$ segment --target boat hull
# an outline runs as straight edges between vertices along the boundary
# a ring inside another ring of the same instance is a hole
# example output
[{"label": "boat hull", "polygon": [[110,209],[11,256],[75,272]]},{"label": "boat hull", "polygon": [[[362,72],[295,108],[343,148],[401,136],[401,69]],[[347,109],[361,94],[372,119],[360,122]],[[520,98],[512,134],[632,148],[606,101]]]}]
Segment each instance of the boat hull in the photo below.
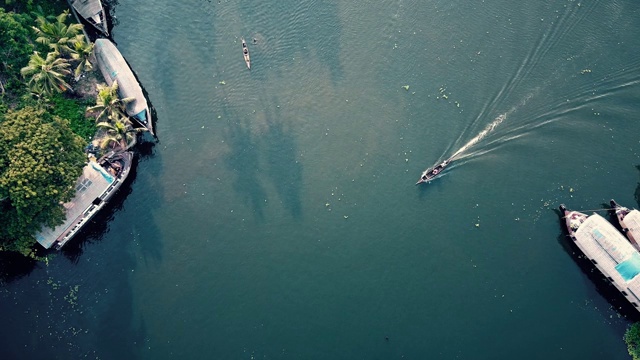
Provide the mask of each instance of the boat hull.
[{"label": "boat hull", "polygon": [[245,40],[242,37],[241,42],[242,40],[243,56],[244,60],[248,69],[250,70],[251,68],[250,54]]},{"label": "boat hull", "polygon": [[69,0],[73,9],[75,10],[77,14],[99,31],[103,33],[104,35],[109,36],[106,12],[100,0]]},{"label": "boat hull", "polygon": [[45,248],[53,247],[59,249],[69,241],[107,204],[129,175],[133,161],[133,152],[128,151],[115,154],[111,153],[108,157],[104,157],[97,161],[92,161],[83,168],[83,174],[76,184],[76,196],[68,203],[64,204],[66,218],[64,223],[52,229],[44,228],[35,236],[37,241]]},{"label": "boat hull", "polygon": [[440,163],[434,165],[434,166],[427,169],[423,172],[420,178],[415,185],[420,185],[418,184],[429,182],[434,179],[443,172],[446,167],[450,164],[451,160],[452,159],[448,159]]},{"label": "boat hull", "polygon": [[134,100],[126,105],[126,111],[129,116],[146,128],[154,136],[153,122],[147,101],[140,85],[133,72],[124,58],[115,45],[109,39],[97,39],[95,42],[95,52],[98,66],[107,82],[110,86],[116,81],[118,82],[118,91],[121,98],[134,98]]},{"label": "boat hull", "polygon": [[628,239],[631,244],[640,252],[640,245],[637,240],[640,239],[640,212],[635,209],[630,209],[622,206],[616,203],[615,200],[611,200],[610,203],[612,207],[615,212],[617,220],[625,235]]},{"label": "boat hull", "polygon": [[611,223],[595,213],[589,216],[580,212],[569,210],[562,204],[560,207],[567,230],[573,242],[584,255],[616,288],[635,309],[640,312],[640,265],[640,254]]}]

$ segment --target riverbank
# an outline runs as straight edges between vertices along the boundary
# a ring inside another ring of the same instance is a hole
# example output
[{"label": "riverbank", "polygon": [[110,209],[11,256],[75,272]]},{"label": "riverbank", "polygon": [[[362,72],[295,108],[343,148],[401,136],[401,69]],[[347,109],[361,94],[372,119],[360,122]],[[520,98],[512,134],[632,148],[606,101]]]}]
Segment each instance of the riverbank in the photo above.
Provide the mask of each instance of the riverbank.
[{"label": "riverbank", "polygon": [[[32,11],[28,13],[4,12],[0,14],[9,21],[9,25],[0,22],[0,25],[20,32],[22,37],[18,39],[0,39],[0,45],[10,50],[22,47],[22,62],[18,59],[13,67],[1,68],[0,76],[3,92],[0,102],[0,122],[16,116],[17,112],[45,106],[51,115],[67,120],[71,130],[91,145],[85,149],[89,155],[99,158],[110,152],[116,155],[134,145],[140,130],[136,130],[124,112],[125,104],[118,100],[117,89],[98,85],[106,83],[93,52],[84,48],[93,49],[93,43],[89,42],[89,36],[78,23],[69,23],[68,11],[74,11],[71,7],[55,18],[44,9],[53,9],[61,3],[55,2],[46,7],[36,16]],[[56,204],[64,202],[66,210],[51,209],[51,213],[39,211],[46,216],[52,216],[47,220],[32,219],[22,228],[17,229],[22,233],[0,232],[0,250],[15,251],[39,259],[38,248],[32,248],[33,240],[29,240],[41,221],[50,227],[59,223],[68,209],[78,209],[81,190],[73,200],[62,194],[50,203]],[[20,212],[5,211],[17,205],[11,182],[35,183],[27,177],[22,180],[12,179],[10,169],[0,168],[0,204],[6,208],[3,213],[5,220],[0,215],[0,225],[4,222],[11,223]],[[125,180],[132,162],[129,155],[129,160],[117,166],[117,162],[104,159],[105,171],[112,171],[115,178],[109,181],[119,185]],[[86,42],[75,36],[55,40],[56,33],[49,33],[47,21],[55,21],[57,26],[67,28],[68,33],[81,29]],[[48,75],[56,85],[35,83],[37,72],[49,67],[60,75]],[[28,188],[27,199],[19,200],[27,207],[34,202],[28,197],[40,196],[44,193],[54,195],[58,192]],[[54,37],[49,46],[40,45],[32,40],[36,37]],[[105,201],[115,189],[113,183],[100,197]],[[28,83],[29,91],[25,91],[24,84],[19,81],[21,77],[16,69],[21,69],[22,75]],[[86,189],[78,184],[71,186],[60,184],[64,189]],[[87,166],[84,175],[76,181],[84,182],[87,177]],[[31,9],[31,6],[12,8],[25,11]],[[42,67],[36,62],[52,63],[47,67]],[[38,54],[47,52],[46,59]],[[55,171],[49,171],[50,176],[56,176]],[[8,176],[3,186],[2,176]],[[16,229],[12,226],[4,226],[5,229]],[[73,68],[77,76],[70,76]],[[78,52],[73,57],[67,52]],[[93,199],[87,199],[90,206]],[[36,26],[31,25],[35,20]],[[93,189],[100,192],[104,190]],[[68,45],[61,42],[67,41]]]}]

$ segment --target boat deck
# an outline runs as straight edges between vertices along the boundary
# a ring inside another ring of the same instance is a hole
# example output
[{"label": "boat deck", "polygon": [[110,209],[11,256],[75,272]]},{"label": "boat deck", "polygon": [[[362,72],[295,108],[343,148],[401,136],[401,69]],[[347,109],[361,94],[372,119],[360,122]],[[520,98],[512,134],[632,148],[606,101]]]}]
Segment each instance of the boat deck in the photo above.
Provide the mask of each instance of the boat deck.
[{"label": "boat deck", "polygon": [[76,184],[76,196],[69,202],[64,204],[66,215],[66,219],[63,224],[58,226],[53,229],[45,227],[36,236],[36,240],[44,247],[48,249],[59,239],[63,237],[69,232],[73,230],[75,226],[79,226],[85,212],[89,212],[93,202],[102,195],[115,180],[113,176],[109,174],[100,166],[96,162],[91,162],[83,168],[83,172]]},{"label": "boat deck", "polygon": [[618,230],[600,215],[593,214],[584,221],[575,233],[575,243],[581,250],[612,283],[618,288],[628,301],[640,311],[640,275],[640,254],[624,237]]},{"label": "boat deck", "polygon": [[640,211],[633,209],[625,216],[623,221],[624,223],[624,227],[628,229],[627,236],[633,241],[637,244],[637,242],[640,238]]}]

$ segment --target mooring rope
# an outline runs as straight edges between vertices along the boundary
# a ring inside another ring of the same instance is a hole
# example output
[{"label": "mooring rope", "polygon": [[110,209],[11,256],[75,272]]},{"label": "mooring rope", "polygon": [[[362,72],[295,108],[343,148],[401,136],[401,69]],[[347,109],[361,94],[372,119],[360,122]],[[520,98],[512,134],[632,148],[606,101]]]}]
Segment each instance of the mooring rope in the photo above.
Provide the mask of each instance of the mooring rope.
[{"label": "mooring rope", "polygon": [[[611,211],[616,209],[612,207],[609,208],[592,209],[578,210],[568,209],[566,210],[572,211],[584,213],[587,212],[608,211]],[[566,216],[561,217],[564,218],[566,218]]]},{"label": "mooring rope", "polygon": [[615,208],[603,208],[599,209],[593,209],[579,210],[575,210],[571,209],[570,211],[585,212],[589,212],[604,211],[608,211],[615,210]]}]

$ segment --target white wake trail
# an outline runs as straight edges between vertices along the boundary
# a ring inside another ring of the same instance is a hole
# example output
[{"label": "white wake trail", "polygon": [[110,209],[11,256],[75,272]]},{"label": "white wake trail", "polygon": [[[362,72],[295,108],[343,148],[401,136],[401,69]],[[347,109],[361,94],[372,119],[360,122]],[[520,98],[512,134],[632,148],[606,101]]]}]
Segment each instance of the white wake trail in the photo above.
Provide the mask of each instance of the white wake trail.
[{"label": "white wake trail", "polygon": [[506,119],[506,113],[500,115],[475,137],[472,139],[453,154],[450,159],[452,160],[456,158],[462,154],[471,147],[476,144],[480,141],[488,134],[492,131],[501,123]]}]

